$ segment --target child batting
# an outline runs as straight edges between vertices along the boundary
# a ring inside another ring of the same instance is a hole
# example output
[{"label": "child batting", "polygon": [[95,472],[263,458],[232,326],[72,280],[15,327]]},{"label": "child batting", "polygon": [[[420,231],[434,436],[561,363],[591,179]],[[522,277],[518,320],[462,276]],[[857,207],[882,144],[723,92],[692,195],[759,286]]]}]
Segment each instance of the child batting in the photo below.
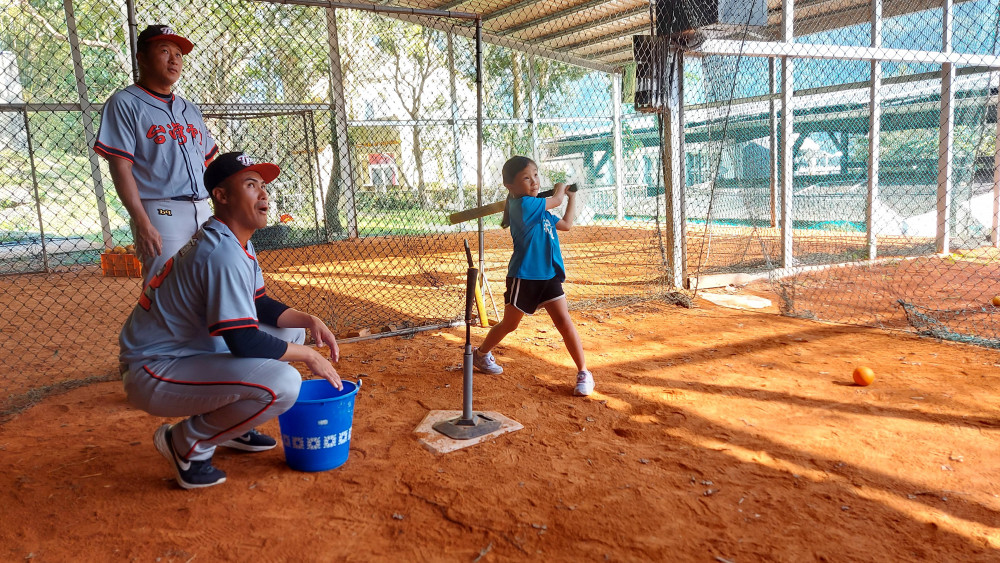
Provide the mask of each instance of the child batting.
[{"label": "child batting", "polygon": [[[491,329],[480,346],[473,350],[473,364],[481,373],[500,374],[504,369],[496,363],[491,350],[516,329],[525,314],[532,315],[540,306],[546,310],[560,334],[578,370],[574,395],[587,396],[593,392],[595,385],[591,372],[587,370],[582,343],[570,316],[562,283],[567,278],[556,231],[568,231],[572,227],[575,213],[575,194],[567,191],[567,186],[561,182],[554,186],[554,195],[549,198],[537,198],[540,187],[537,164],[525,156],[514,156],[505,163],[502,170],[503,182],[509,193],[507,212],[514,249],[509,263],[504,296],[505,304],[503,320]],[[561,219],[549,211],[562,204],[565,199],[568,203]]]}]

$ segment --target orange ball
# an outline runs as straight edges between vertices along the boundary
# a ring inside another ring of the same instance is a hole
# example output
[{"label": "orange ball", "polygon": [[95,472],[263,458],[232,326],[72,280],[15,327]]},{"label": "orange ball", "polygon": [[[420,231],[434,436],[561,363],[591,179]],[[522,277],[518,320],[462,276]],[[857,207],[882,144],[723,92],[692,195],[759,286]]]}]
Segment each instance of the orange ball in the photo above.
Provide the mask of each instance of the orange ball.
[{"label": "orange ball", "polygon": [[991,301],[994,306],[996,306],[1000,307],[1000,295],[996,296],[994,296]]},{"label": "orange ball", "polygon": [[853,378],[856,384],[860,386],[867,386],[873,382],[874,378],[874,372],[871,368],[864,366],[860,366],[855,369],[853,373]]}]

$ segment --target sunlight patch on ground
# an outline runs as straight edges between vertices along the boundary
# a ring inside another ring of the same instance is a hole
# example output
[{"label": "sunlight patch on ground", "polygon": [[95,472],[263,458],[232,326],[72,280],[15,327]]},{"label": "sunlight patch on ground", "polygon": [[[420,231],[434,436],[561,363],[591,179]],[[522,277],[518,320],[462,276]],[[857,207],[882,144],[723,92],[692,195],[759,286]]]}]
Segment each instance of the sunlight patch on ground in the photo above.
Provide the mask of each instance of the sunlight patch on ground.
[{"label": "sunlight patch on ground", "polygon": [[963,537],[977,544],[994,549],[1000,549],[1000,527],[986,525],[961,518],[934,508],[916,500],[918,494],[909,494],[904,498],[896,494],[865,485],[858,485],[842,476],[808,468],[790,461],[774,457],[763,451],[755,451],[709,437],[695,435],[683,428],[667,429],[667,434],[693,446],[719,452],[744,463],[756,464],[815,482],[831,482],[836,483],[866,499],[883,504],[919,522],[931,523],[947,531]]}]

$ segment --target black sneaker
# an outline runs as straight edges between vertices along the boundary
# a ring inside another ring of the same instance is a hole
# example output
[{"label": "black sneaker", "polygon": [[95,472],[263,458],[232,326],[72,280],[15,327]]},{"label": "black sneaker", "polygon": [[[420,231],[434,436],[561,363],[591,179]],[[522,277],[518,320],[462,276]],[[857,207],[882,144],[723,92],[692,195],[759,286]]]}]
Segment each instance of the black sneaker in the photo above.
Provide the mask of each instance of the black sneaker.
[{"label": "black sneaker", "polygon": [[184,460],[175,450],[172,444],[171,435],[172,425],[164,424],[154,432],[154,444],[156,448],[174,467],[177,482],[183,489],[203,488],[226,482],[226,473],[212,466],[211,460],[191,461]]},{"label": "black sneaker", "polygon": [[239,437],[227,441],[219,445],[231,448],[251,452],[257,452],[269,450],[275,447],[277,443],[275,439],[267,435],[259,433],[256,429],[251,429],[249,432]]}]

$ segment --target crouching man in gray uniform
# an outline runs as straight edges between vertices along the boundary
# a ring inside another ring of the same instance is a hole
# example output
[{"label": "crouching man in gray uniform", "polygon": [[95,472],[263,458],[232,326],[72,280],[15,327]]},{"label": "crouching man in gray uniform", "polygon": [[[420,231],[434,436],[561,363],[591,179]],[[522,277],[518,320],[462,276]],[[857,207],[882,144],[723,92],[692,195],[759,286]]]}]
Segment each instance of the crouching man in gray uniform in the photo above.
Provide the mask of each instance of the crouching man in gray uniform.
[{"label": "crouching man in gray uniform", "polygon": [[[174,425],[164,424],[154,434],[154,446],[172,464],[178,484],[185,489],[213,486],[225,481],[225,473],[211,465],[217,445],[258,452],[275,446],[274,439],[257,433],[253,428],[280,415],[295,403],[301,383],[300,373],[286,362],[303,361],[312,372],[342,390],[341,378],[331,363],[339,360],[339,349],[333,333],[319,318],[291,308],[267,296],[262,274],[250,238],[255,230],[266,225],[269,199],[264,185],[278,177],[279,167],[269,163],[256,164],[243,153],[227,153],[216,158],[205,171],[205,185],[213,199],[215,213],[185,246],[169,259],[146,287],[120,333],[120,345],[126,395],[132,405],[158,417],[188,417]],[[330,359],[304,344],[305,328],[310,331],[318,347],[328,346]]]}]

